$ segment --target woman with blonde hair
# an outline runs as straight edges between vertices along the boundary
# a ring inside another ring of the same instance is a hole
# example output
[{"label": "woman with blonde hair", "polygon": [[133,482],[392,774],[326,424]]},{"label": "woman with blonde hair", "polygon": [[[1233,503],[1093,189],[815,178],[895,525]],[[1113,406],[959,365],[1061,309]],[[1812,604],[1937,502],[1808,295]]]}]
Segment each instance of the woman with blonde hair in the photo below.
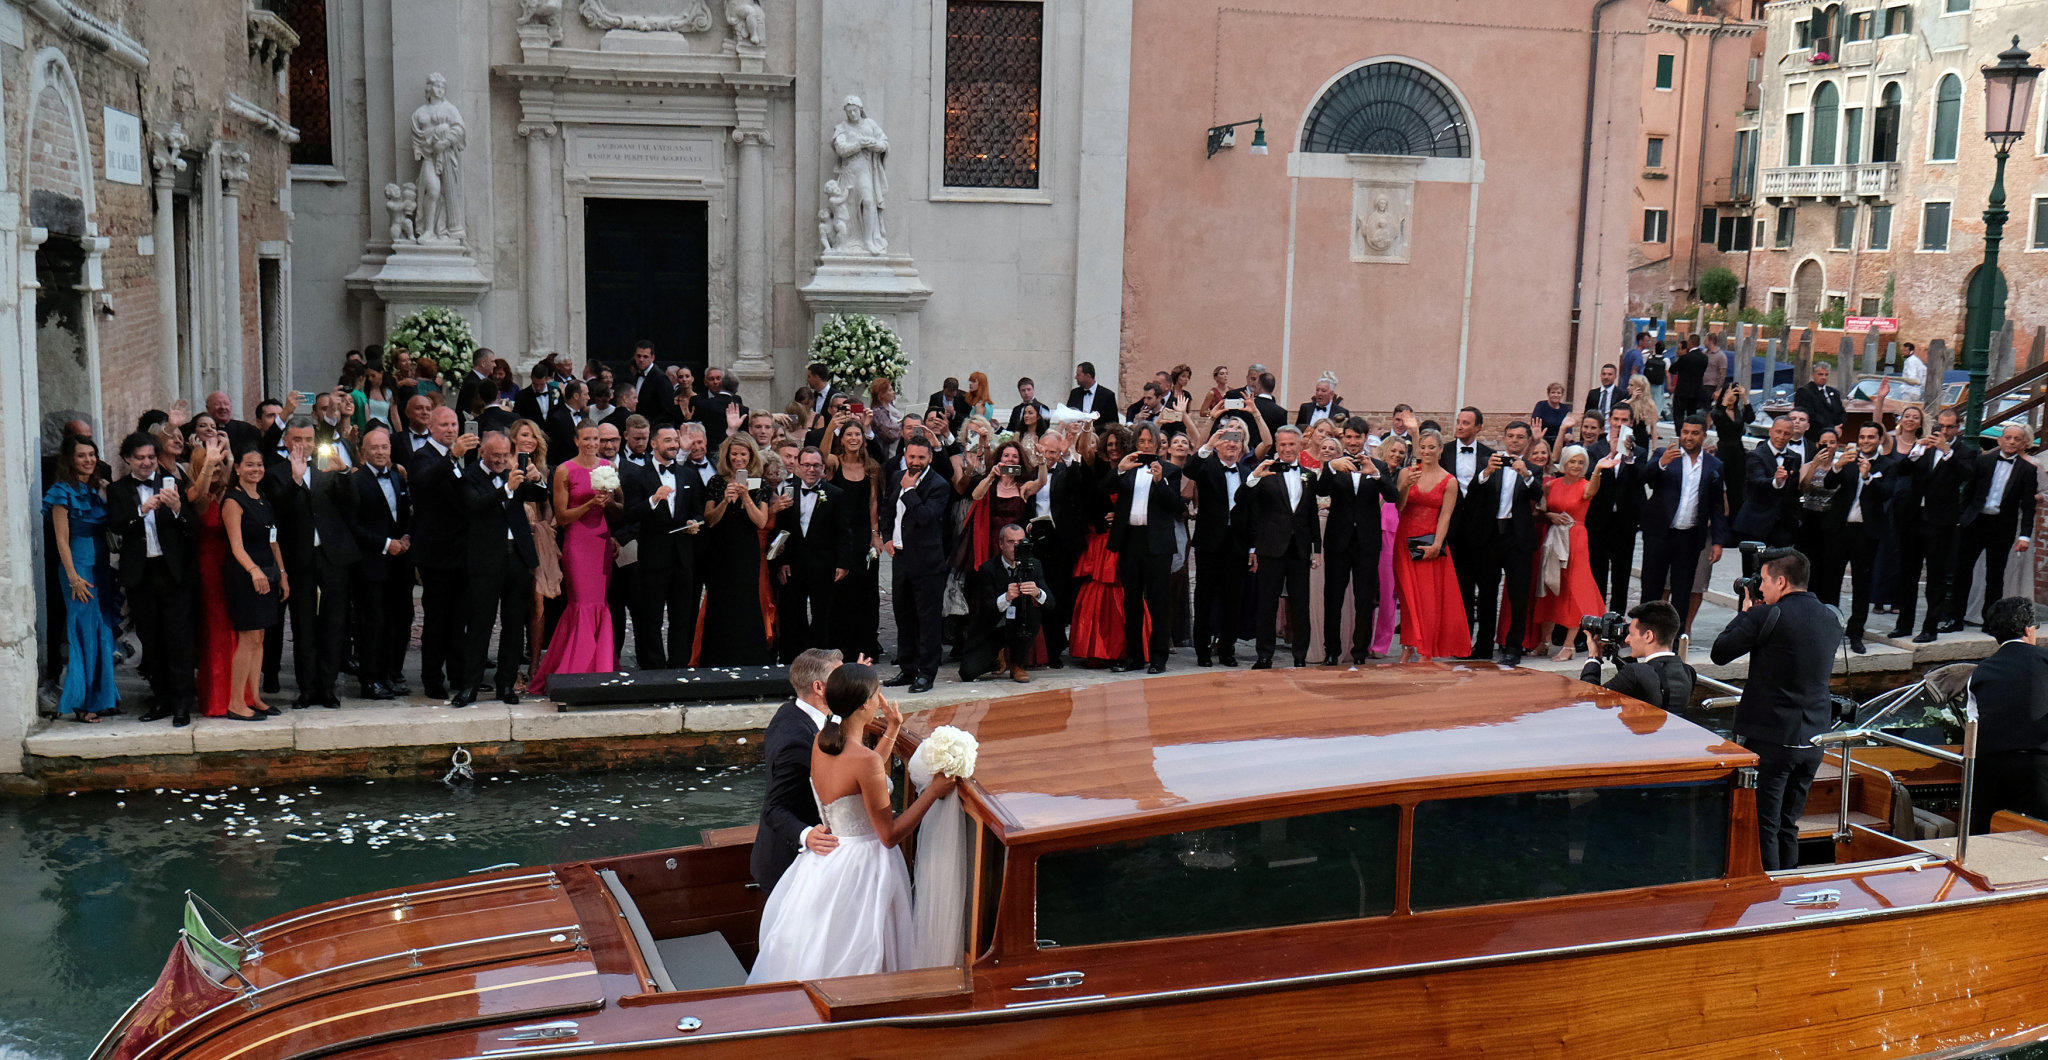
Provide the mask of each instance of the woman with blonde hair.
[{"label": "woman with blonde hair", "polygon": [[1626,404],[1631,408],[1635,423],[1647,432],[1650,440],[1654,441],[1659,417],[1657,403],[1649,383],[1640,373],[1630,377]]},{"label": "woman with blonde hair", "polygon": [[[548,644],[549,609],[548,602],[560,598],[563,586],[562,559],[553,502],[527,501],[523,505],[531,530],[538,562],[533,572],[533,592],[528,645]],[[529,469],[529,478],[546,482],[551,478],[546,433],[531,419],[520,418],[512,423],[510,431],[515,461]],[[614,629],[614,643],[623,631]]]},{"label": "woman with blonde hair", "polygon": [[700,553],[700,568],[706,592],[696,666],[769,665],[772,661],[761,602],[760,573],[763,561],[762,529],[772,524],[771,499],[760,482],[763,463],[751,436],[734,433],[719,448],[714,477],[706,484],[705,528]]},{"label": "woman with blonde hair", "polygon": [[1459,497],[1454,475],[1439,464],[1443,445],[1439,432],[1424,429],[1417,436],[1414,449],[1415,462],[1398,473],[1401,518],[1395,543],[1394,574],[1400,593],[1404,621],[1402,637],[1406,651],[1421,661],[1469,656],[1472,648],[1470,629],[1462,595],[1448,547],[1448,533]]},{"label": "woman with blonde hair", "polygon": [[545,652],[537,657],[528,689],[539,694],[551,674],[604,672],[615,669],[617,645],[611,623],[608,595],[614,551],[608,516],[622,505],[617,491],[598,488],[596,472],[612,465],[601,456],[598,425],[587,421],[576,428],[573,437],[577,452],[552,470],[550,495],[555,526],[565,527],[561,556],[565,602]]}]

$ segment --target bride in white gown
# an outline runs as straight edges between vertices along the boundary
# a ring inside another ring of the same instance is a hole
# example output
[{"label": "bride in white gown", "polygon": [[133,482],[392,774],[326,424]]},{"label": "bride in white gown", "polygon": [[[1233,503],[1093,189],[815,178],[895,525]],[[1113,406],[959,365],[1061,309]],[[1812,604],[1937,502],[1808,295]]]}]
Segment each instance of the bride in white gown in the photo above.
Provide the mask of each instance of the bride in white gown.
[{"label": "bride in white gown", "polygon": [[898,844],[911,835],[931,805],[955,788],[952,778],[938,777],[901,816],[892,813],[885,754],[869,748],[857,737],[878,713],[887,725],[878,747],[892,748],[903,720],[895,704],[879,695],[880,679],[872,667],[850,662],[833,671],[825,687],[828,720],[816,739],[811,757],[811,786],[821,808],[821,819],[840,842],[828,855],[801,852],[770,895],[761,918],[758,953],[748,983],[809,980],[898,970],[912,965],[915,939],[910,877]]}]

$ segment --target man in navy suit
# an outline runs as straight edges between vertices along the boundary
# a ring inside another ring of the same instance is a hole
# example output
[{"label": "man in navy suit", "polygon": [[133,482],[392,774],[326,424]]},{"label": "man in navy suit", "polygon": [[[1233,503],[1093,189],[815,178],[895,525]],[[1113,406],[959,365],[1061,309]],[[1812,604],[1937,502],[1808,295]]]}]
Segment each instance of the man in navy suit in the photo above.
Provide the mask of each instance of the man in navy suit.
[{"label": "man in navy suit", "polygon": [[1960,518],[1961,551],[1954,575],[1958,589],[1952,593],[1948,619],[1959,624],[1968,594],[1967,586],[1979,555],[1983,556],[1985,568],[1984,598],[1995,599],[2003,593],[2005,572],[2009,557],[2030,547],[2030,537],[2035,518],[2038,484],[2036,466],[2024,455],[2028,432],[2022,423],[2004,426],[1997,449],[1972,461],[1972,480]]},{"label": "man in navy suit", "polygon": [[812,746],[826,719],[824,687],[831,673],[843,663],[841,653],[835,649],[811,648],[800,653],[789,667],[793,696],[778,709],[766,731],[764,757],[766,776],[763,806],[750,858],[750,868],[755,881],[764,893],[771,892],[800,850],[809,849],[813,854],[827,855],[839,842],[821,822],[817,802],[809,784]]},{"label": "man in navy suit", "polygon": [[1705,418],[1694,414],[1681,423],[1678,444],[1665,448],[1653,465],[1636,471],[1650,493],[1640,512],[1644,541],[1642,600],[1648,602],[1663,597],[1668,578],[1672,602],[1683,620],[1682,628],[1689,628],[1688,604],[1694,585],[1697,561],[1704,550],[1709,566],[1719,559],[1726,536],[1726,513],[1721,465],[1716,457],[1702,448],[1707,429]]},{"label": "man in navy suit", "polygon": [[944,475],[932,469],[932,443],[922,434],[905,441],[900,459],[904,469],[900,479],[885,479],[880,518],[884,550],[892,556],[894,607],[899,632],[898,661],[902,671],[884,684],[894,687],[907,686],[912,694],[932,689],[942,652],[940,636],[944,587],[948,571],[943,539],[946,515],[954,492]]}]

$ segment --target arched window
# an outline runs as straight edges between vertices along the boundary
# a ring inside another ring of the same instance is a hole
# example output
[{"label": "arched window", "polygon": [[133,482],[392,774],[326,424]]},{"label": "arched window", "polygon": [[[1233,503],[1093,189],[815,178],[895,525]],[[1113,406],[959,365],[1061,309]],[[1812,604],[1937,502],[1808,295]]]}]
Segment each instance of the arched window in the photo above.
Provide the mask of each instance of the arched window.
[{"label": "arched window", "polygon": [[1960,78],[1953,74],[1947,74],[1939,83],[1934,109],[1933,137],[1930,155],[1932,161],[1955,161],[1957,152],[1962,86]]},{"label": "arched window", "polygon": [[1470,129],[1462,107],[1446,85],[1426,72],[1406,63],[1388,61],[1369,64],[1347,73],[1332,84],[1310,112],[1300,141],[1303,152],[1380,154],[1467,158],[1472,155]]},{"label": "arched window", "polygon": [[1901,111],[1901,89],[1897,81],[1884,86],[1875,116],[1870,158],[1874,162],[1898,162],[1898,147]]},{"label": "arched window", "polygon": [[1809,154],[1809,165],[1831,165],[1836,162],[1839,101],[1839,92],[1832,82],[1823,82],[1813,91],[1811,113],[1811,148]]}]

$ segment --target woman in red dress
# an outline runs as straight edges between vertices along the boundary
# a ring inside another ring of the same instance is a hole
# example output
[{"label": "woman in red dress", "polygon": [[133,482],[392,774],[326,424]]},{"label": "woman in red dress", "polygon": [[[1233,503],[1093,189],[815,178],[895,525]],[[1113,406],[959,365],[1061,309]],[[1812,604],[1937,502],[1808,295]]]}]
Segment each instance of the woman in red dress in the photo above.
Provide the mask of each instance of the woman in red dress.
[{"label": "woman in red dress", "polygon": [[[1554,657],[1558,662],[1572,659],[1577,628],[1583,616],[1603,614],[1606,605],[1590,570],[1590,555],[1585,520],[1591,499],[1599,492],[1599,477],[1588,478],[1589,455],[1583,447],[1575,444],[1563,448],[1556,463],[1562,472],[1545,485],[1545,505],[1553,534],[1558,526],[1568,528],[1569,548],[1555,589],[1546,592],[1549,545],[1539,551],[1538,591],[1533,606],[1530,625],[1544,644],[1551,636],[1551,627],[1561,627],[1563,645]],[[1600,461],[1601,469],[1613,467],[1611,458]]]},{"label": "woman in red dress", "polygon": [[[193,465],[186,487],[186,502],[193,506],[199,527],[197,557],[198,584],[200,605],[197,681],[198,702],[206,717],[220,717],[229,714],[229,693],[236,635],[227,611],[226,576],[229,548],[221,509],[232,468],[226,436],[215,429],[210,418],[202,417],[190,447]],[[254,708],[254,700],[245,697],[244,706]]]},{"label": "woman in red dress", "polygon": [[1118,555],[1107,547],[1107,523],[1116,506],[1115,490],[1119,464],[1130,449],[1130,431],[1118,425],[1102,434],[1095,458],[1088,466],[1098,479],[1095,520],[1087,532],[1085,548],[1075,567],[1076,582],[1069,652],[1078,664],[1104,667],[1124,658],[1124,593],[1118,578]]},{"label": "woman in red dress", "polygon": [[[1436,431],[1422,431],[1416,439],[1414,464],[1402,470],[1398,480],[1401,516],[1395,542],[1394,573],[1401,600],[1403,656],[1427,661],[1436,657],[1464,657],[1472,651],[1469,623],[1447,541],[1458,495],[1454,476],[1440,466],[1442,439]],[[1429,537],[1427,545],[1410,545],[1412,539]],[[1419,548],[1420,558],[1411,557],[1411,548]]]}]

